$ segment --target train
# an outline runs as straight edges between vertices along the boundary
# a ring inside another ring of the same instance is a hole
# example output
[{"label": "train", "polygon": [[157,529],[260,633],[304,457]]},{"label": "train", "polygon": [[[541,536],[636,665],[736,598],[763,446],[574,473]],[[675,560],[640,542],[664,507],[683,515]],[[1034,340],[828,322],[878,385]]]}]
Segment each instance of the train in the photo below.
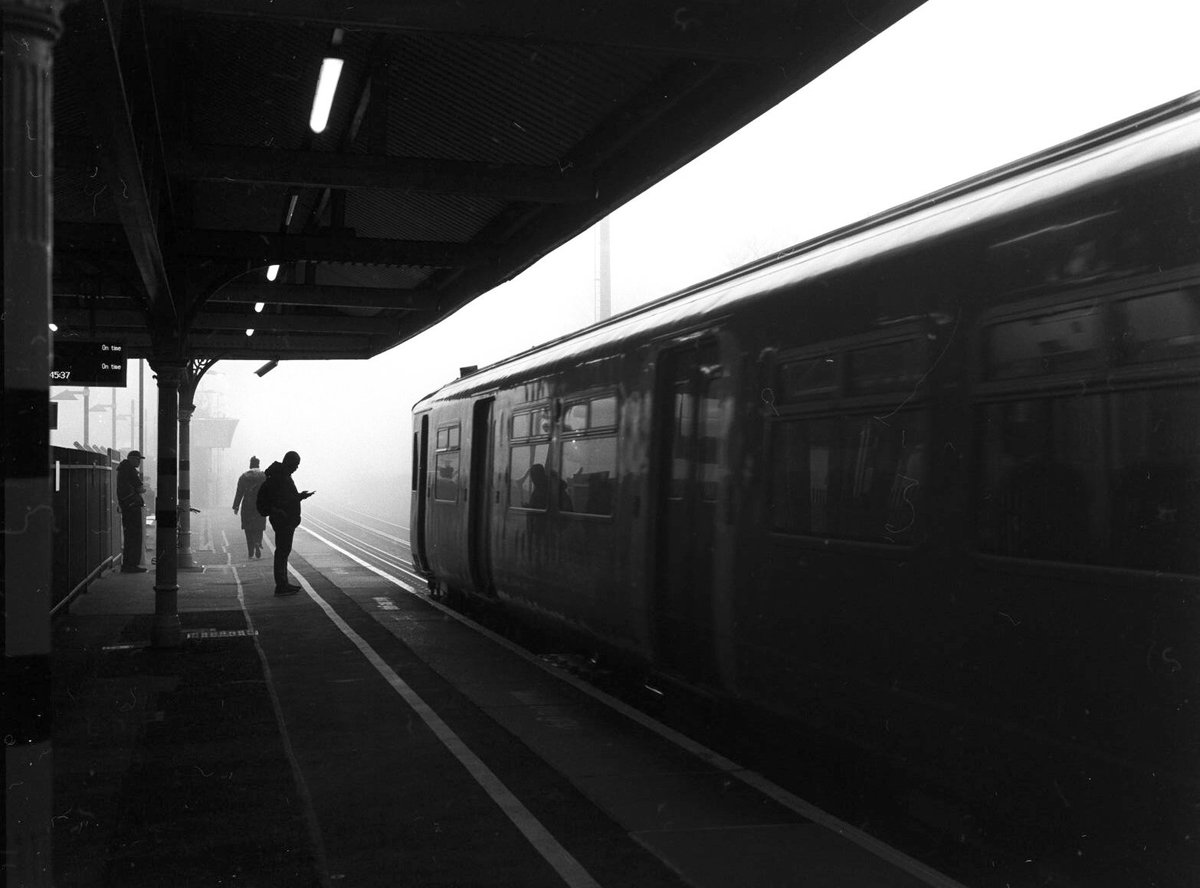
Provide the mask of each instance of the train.
[{"label": "train", "polygon": [[491,603],[608,658],[897,761],[968,819],[1083,835],[1116,834],[1166,848],[1194,847],[1200,782],[1200,95],[1195,93],[793,247],[455,379],[413,406],[411,527],[414,564],[435,594]]}]

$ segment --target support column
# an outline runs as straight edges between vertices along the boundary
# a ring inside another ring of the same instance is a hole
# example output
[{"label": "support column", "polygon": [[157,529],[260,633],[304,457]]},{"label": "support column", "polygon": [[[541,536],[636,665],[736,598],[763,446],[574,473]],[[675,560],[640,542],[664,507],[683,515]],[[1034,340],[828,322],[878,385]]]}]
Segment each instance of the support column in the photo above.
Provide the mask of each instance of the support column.
[{"label": "support column", "polygon": [[52,886],[51,821],[53,814],[53,764],[51,734],[51,599],[53,560],[53,507],[49,453],[49,396],[52,247],[52,71],[53,45],[62,31],[57,0],[0,0],[0,20],[3,28],[2,93],[3,187],[4,429],[15,431],[3,440],[3,596],[5,616],[3,707],[5,713],[6,825],[5,868],[8,885]]},{"label": "support column", "polygon": [[178,535],[179,539],[178,566],[179,571],[192,571],[201,572],[204,568],[193,561],[191,547],[190,462],[190,422],[196,408],[192,402],[195,386],[186,379],[180,395],[179,418],[179,520]]},{"label": "support column", "polygon": [[151,641],[154,648],[173,648],[182,645],[182,634],[178,608],[177,560],[178,492],[177,464],[179,387],[184,371],[184,361],[152,361],[158,384],[158,469],[156,503],[156,536],[155,611]]}]

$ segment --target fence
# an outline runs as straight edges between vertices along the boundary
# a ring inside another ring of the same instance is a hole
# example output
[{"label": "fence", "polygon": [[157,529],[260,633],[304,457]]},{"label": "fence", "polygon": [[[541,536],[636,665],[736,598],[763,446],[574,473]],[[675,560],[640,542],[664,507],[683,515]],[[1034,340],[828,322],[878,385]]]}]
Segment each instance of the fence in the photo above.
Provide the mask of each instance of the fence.
[{"label": "fence", "polygon": [[56,616],[66,611],[72,598],[86,590],[87,584],[107,568],[115,566],[120,558],[122,543],[121,522],[116,501],[116,463],[119,457],[118,452],[99,453],[60,447],[51,447],[53,506],[55,518],[53,563],[52,614]]}]

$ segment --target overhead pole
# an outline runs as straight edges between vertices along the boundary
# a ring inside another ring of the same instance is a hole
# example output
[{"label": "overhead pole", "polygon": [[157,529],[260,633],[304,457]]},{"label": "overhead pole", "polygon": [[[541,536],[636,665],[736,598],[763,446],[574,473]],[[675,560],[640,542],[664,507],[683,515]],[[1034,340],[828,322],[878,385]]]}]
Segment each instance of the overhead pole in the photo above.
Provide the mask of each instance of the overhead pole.
[{"label": "overhead pole", "polygon": [[62,30],[59,0],[0,0],[0,26],[3,30],[0,88],[2,92],[3,192],[3,414],[6,433],[3,443],[3,593],[5,624],[4,675],[6,822],[5,874],[8,885],[49,886],[53,884],[52,835],[53,802],[51,608],[54,521],[49,450],[49,378],[51,363],[53,190],[52,67],[54,46]]}]

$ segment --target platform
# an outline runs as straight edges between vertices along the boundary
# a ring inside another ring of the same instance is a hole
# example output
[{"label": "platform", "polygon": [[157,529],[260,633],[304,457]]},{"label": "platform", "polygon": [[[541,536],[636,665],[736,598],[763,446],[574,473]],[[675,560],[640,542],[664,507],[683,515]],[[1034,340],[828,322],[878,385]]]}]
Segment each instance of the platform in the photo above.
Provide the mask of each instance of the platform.
[{"label": "platform", "polygon": [[55,869],[57,886],[111,885],[466,886],[831,886],[952,886],[954,881],[868,837],[429,600],[389,582],[305,533],[298,533],[291,564],[300,595],[274,596],[269,545],[260,559],[245,559],[234,516],[197,535],[202,573],[180,573],[179,607],[185,639],[180,649],[149,649],[154,573],[105,575],[55,628]]}]

